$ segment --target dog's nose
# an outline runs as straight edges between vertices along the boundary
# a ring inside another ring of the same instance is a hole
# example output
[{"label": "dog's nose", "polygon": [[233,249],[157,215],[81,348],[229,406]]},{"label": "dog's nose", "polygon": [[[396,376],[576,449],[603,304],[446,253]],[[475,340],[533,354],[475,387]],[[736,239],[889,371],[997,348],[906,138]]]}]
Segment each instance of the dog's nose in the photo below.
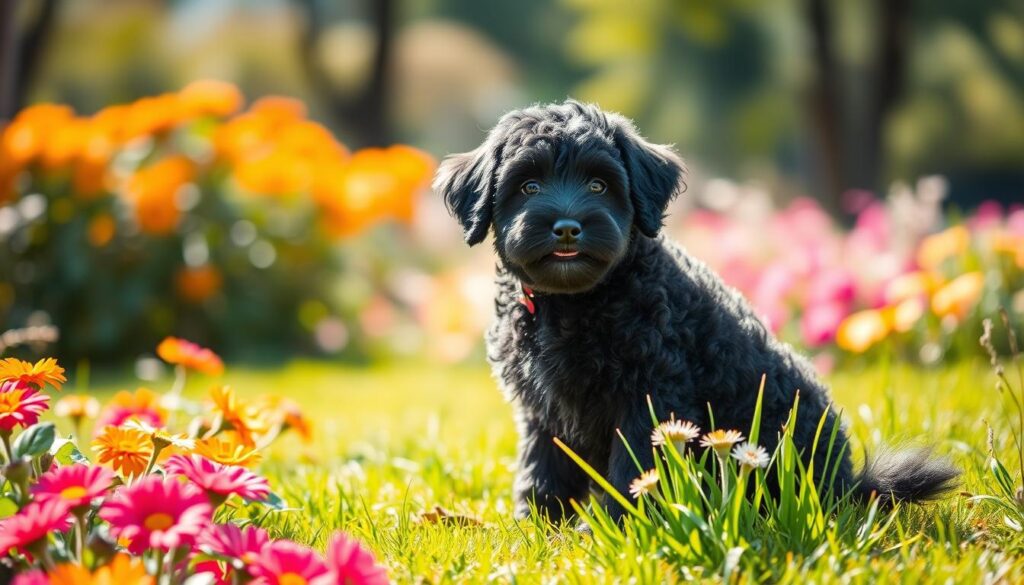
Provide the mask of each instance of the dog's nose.
[{"label": "dog's nose", "polygon": [[560,243],[574,243],[580,236],[582,232],[582,226],[578,221],[570,219],[558,219],[553,226],[553,233]]}]

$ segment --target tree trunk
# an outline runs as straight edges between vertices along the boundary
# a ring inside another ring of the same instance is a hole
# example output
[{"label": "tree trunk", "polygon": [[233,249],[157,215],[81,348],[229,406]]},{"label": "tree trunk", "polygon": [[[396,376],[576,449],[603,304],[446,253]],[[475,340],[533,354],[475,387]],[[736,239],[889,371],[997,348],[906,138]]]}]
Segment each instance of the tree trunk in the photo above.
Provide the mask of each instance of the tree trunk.
[{"label": "tree trunk", "polygon": [[323,31],[323,16],[318,9],[316,0],[299,0],[297,4],[305,14],[305,25],[300,38],[300,57],[311,85],[327,104],[335,120],[347,130],[353,133],[353,141],[361,146],[384,145],[393,140],[390,116],[392,85],[391,74],[396,0],[365,0],[375,33],[371,72],[363,87],[346,91],[334,86],[329,74],[325,71],[319,56],[319,44]]},{"label": "tree trunk", "polygon": [[864,162],[856,177],[859,187],[881,190],[885,188],[884,141],[884,130],[889,117],[903,93],[905,80],[910,30],[911,0],[875,0],[876,17],[880,20],[879,25],[880,35],[873,74],[873,91],[864,123],[865,134],[859,159]]},{"label": "tree trunk", "polygon": [[808,104],[817,146],[817,156],[812,159],[820,165],[818,171],[812,174],[817,177],[815,194],[824,207],[835,215],[841,212],[840,198],[845,187],[843,136],[843,124],[841,104],[841,74],[832,46],[834,36],[828,8],[828,0],[809,0],[806,15],[811,35],[814,61],[814,76],[808,97]]},{"label": "tree trunk", "polygon": [[0,0],[0,125],[10,120],[15,112],[18,99],[18,56],[19,44],[17,38],[16,12],[17,0]]}]

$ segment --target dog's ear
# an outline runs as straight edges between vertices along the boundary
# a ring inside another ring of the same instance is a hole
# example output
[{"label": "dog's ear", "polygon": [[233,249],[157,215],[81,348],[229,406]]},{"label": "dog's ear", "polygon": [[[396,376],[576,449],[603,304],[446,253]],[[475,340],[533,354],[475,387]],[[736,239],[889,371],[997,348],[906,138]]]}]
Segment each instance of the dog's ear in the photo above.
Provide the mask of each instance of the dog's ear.
[{"label": "dog's ear", "polygon": [[443,196],[448,210],[459,221],[463,228],[465,241],[471,246],[480,243],[485,239],[492,220],[492,214],[495,176],[500,162],[501,148],[499,137],[493,135],[474,151],[449,156],[440,164],[432,185],[435,192]]},{"label": "dog's ear", "polygon": [[624,161],[628,177],[630,193],[635,211],[635,224],[642,233],[649,237],[655,237],[662,226],[664,212],[669,202],[685,189],[684,178],[686,165],[670,146],[653,144],[641,137],[631,122],[626,118],[619,116],[610,117],[614,127],[614,139]]}]

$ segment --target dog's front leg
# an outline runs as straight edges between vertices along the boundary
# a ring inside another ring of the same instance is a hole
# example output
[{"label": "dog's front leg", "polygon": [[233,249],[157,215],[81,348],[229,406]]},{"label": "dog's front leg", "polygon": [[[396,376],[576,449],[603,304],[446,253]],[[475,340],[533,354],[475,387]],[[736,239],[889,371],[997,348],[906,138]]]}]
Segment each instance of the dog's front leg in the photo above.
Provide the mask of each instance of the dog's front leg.
[{"label": "dog's front leg", "polygon": [[[608,470],[608,482],[628,500],[635,501],[629,493],[629,487],[633,480],[639,476],[641,472],[654,467],[653,452],[651,444],[651,434],[653,430],[653,424],[646,404],[643,404],[643,409],[636,408],[630,409],[623,413],[618,422],[618,429],[622,434],[622,438],[616,433],[611,446]],[[617,521],[621,520],[627,511],[609,493],[604,498],[604,504],[609,514]],[[628,444],[629,450],[623,442],[623,436]],[[630,454],[629,449],[631,449],[636,460]]]},{"label": "dog's front leg", "polygon": [[581,500],[586,497],[589,487],[589,481],[586,473],[553,443],[554,434],[532,417],[523,417],[520,422],[520,438],[518,458],[518,468],[514,489],[515,516],[519,519],[529,517],[532,503],[539,513],[547,516],[554,524],[572,515],[569,499]]}]

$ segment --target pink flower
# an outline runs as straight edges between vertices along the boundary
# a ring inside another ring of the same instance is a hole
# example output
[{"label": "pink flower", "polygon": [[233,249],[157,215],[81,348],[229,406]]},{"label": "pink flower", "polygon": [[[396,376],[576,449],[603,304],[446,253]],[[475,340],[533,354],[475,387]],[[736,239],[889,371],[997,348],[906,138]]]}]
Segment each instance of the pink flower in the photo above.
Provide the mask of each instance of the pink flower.
[{"label": "pink flower", "polygon": [[50,532],[67,530],[71,523],[69,503],[61,499],[53,498],[37,502],[31,502],[14,515],[0,521],[0,554],[5,554],[13,548],[23,552],[36,543],[45,539]]},{"label": "pink flower", "polygon": [[50,585],[50,580],[42,570],[32,570],[20,574],[15,577],[11,583],[14,585]]},{"label": "pink flower", "polygon": [[203,488],[211,496],[211,500],[215,502],[236,494],[248,500],[264,500],[269,494],[269,486],[267,480],[242,467],[225,465],[210,460],[199,455],[173,455],[163,467],[168,473],[183,476]]},{"label": "pink flower", "polygon": [[832,302],[849,303],[854,300],[856,293],[856,284],[850,273],[843,269],[826,269],[814,274],[809,286],[807,297],[808,302],[813,303]]},{"label": "pink flower", "polygon": [[838,327],[848,312],[845,304],[837,302],[824,302],[808,306],[801,319],[800,325],[803,342],[809,347],[815,348],[826,344],[834,340]]},{"label": "pink flower", "polygon": [[211,526],[201,534],[198,540],[198,545],[211,553],[221,556],[240,560],[248,566],[256,562],[262,550],[270,541],[268,534],[262,529],[252,526],[241,528],[234,524],[219,524]]},{"label": "pink flower", "polygon": [[47,410],[49,403],[49,396],[40,392],[17,380],[9,380],[0,384],[0,430],[10,432],[17,426],[27,427],[37,423],[40,415]]},{"label": "pink flower", "polygon": [[248,569],[257,579],[253,582],[259,585],[303,585],[312,583],[315,579],[322,578],[330,574],[321,558],[314,551],[290,541],[280,540],[272,542],[264,547],[258,559]]},{"label": "pink flower", "polygon": [[130,540],[129,551],[138,555],[149,548],[156,548],[164,551],[193,544],[200,532],[211,522],[213,510],[203,492],[191,484],[183,483],[174,478],[165,478],[155,475],[149,475],[118,491],[100,510],[100,517],[109,523],[113,536]]},{"label": "pink flower", "polygon": [[205,574],[212,575],[214,585],[233,585],[232,570],[224,563],[213,560],[205,560],[195,563],[192,569],[192,573],[197,574]]},{"label": "pink flower", "polygon": [[48,498],[58,498],[64,500],[73,508],[89,505],[93,499],[103,496],[112,484],[115,475],[109,468],[79,464],[74,464],[55,468],[41,475],[35,484],[30,488],[32,493],[41,500]]},{"label": "pink flower", "polygon": [[313,585],[387,585],[388,581],[386,569],[377,562],[372,553],[362,546],[360,542],[347,536],[341,532],[337,532],[333,538],[326,554],[326,561],[329,571],[329,575],[315,579]]}]

